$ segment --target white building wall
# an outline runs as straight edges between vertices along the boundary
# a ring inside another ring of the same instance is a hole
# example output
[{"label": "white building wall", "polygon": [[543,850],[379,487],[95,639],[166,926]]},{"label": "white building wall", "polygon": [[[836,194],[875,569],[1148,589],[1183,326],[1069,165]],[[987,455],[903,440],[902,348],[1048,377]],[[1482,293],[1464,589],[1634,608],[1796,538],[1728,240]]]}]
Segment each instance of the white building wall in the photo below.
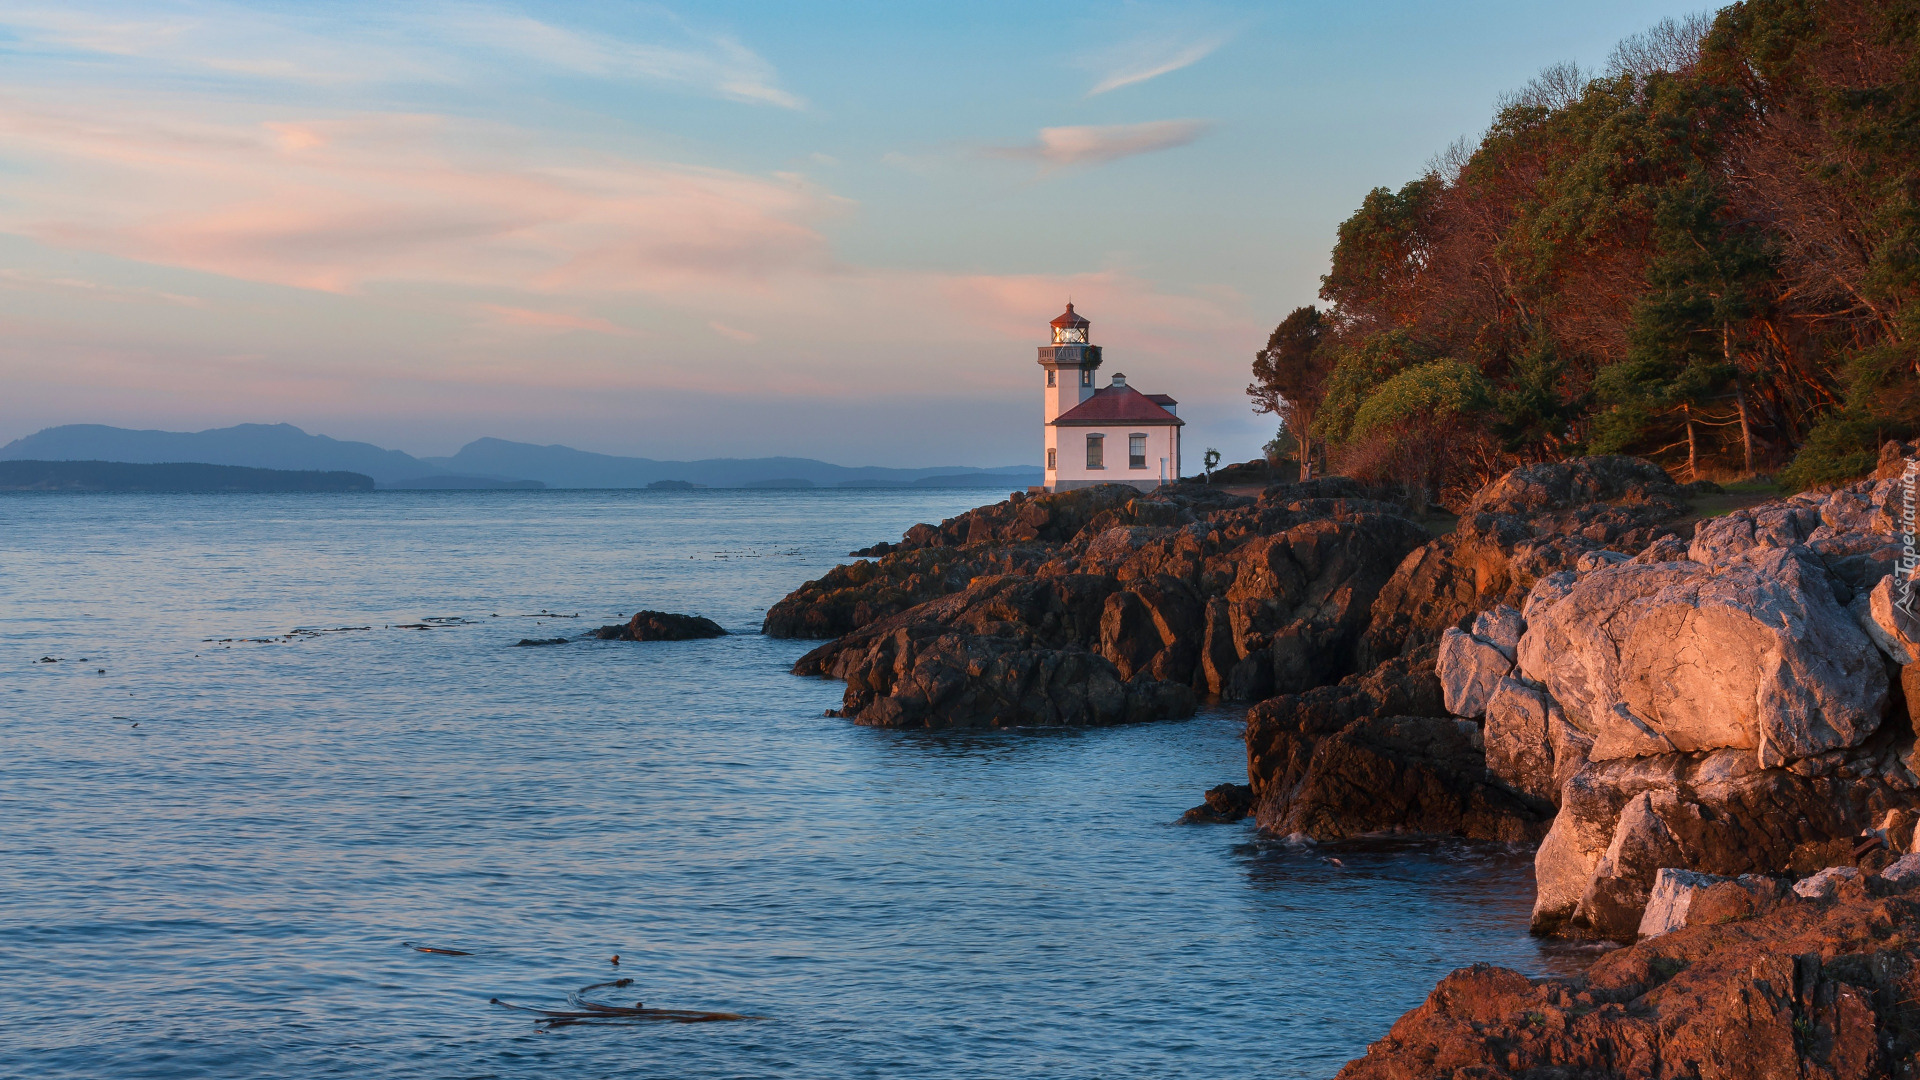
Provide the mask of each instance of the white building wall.
[{"label": "white building wall", "polygon": [[[1175,425],[1136,424],[1132,426],[1047,426],[1047,449],[1055,466],[1046,473],[1046,486],[1052,490],[1066,490],[1103,483],[1130,483],[1148,490],[1178,478],[1180,465],[1179,427]],[[1086,463],[1086,435],[1104,435],[1104,468],[1088,469]],[[1145,468],[1132,468],[1129,461],[1129,437],[1134,434],[1147,435]]]}]

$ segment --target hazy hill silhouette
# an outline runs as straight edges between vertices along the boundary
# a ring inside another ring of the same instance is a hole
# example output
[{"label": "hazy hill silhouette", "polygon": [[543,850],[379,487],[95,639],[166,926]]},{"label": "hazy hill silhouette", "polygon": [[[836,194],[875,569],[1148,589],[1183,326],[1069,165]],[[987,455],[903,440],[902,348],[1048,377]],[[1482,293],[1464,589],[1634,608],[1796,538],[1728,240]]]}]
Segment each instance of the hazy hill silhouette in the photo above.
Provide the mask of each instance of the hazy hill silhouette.
[{"label": "hazy hill silhouette", "polygon": [[95,461],[140,463],[185,462],[292,470],[348,471],[366,474],[383,486],[475,486],[468,481],[538,481],[555,488],[642,488],[659,481],[683,481],[708,487],[785,486],[970,486],[1012,488],[1041,482],[1039,468],[1018,466],[984,469],[962,465],[922,468],[848,467],[808,458],[784,457],[673,461],[592,453],[560,445],[541,446],[493,438],[476,439],[450,457],[421,458],[369,444],[310,434],[290,424],[245,424],[191,433],[126,429],[103,425],[66,425],[47,429],[0,447],[0,460]]}]

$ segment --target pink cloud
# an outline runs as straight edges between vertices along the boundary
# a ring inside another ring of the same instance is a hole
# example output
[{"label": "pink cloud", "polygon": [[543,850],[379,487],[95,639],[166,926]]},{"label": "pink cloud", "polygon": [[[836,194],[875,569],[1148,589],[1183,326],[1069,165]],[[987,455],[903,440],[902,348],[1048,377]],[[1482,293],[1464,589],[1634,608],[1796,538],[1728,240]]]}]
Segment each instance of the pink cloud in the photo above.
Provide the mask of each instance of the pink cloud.
[{"label": "pink cloud", "polygon": [[387,114],[304,121],[201,120],[178,112],[53,108],[17,98],[0,101],[0,138],[35,167],[0,178],[0,228],[53,244],[250,280],[332,292],[351,292],[378,282],[425,282],[544,291],[680,294],[730,280],[828,264],[827,245],[811,223],[839,211],[837,201],[797,181],[532,145],[528,135],[430,117]]},{"label": "pink cloud", "polygon": [[760,342],[760,335],[730,326],[717,320],[710,320],[708,325],[715,333],[730,340],[746,344],[754,344]]},{"label": "pink cloud", "polygon": [[511,327],[553,332],[585,331],[619,337],[640,337],[640,332],[596,316],[546,311],[482,303],[479,308],[493,324]]}]

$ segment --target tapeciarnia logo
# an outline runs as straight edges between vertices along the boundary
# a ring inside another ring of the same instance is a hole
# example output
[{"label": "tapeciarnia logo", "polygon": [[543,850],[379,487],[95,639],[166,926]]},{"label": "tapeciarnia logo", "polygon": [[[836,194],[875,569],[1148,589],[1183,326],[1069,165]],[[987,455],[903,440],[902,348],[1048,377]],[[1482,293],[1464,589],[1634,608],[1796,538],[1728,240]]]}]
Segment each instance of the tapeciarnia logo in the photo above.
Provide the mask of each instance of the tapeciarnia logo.
[{"label": "tapeciarnia logo", "polygon": [[1916,582],[1916,566],[1920,564],[1920,553],[1916,549],[1916,487],[1920,485],[1920,460],[1909,462],[1902,475],[1901,538],[1903,549],[1896,573],[1893,600],[1893,614],[1896,627],[1910,640],[1920,640],[1920,582]]}]

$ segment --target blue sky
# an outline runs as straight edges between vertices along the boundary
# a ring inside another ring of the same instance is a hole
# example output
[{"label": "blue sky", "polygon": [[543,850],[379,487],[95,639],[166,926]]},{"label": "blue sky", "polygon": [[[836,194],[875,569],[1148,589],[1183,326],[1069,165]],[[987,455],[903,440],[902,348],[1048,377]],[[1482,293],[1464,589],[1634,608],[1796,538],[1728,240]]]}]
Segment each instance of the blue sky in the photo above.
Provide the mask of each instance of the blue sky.
[{"label": "blue sky", "polygon": [[1336,227],[1372,186],[1404,184],[1452,140],[1484,129],[1495,98],[1555,61],[1600,66],[1617,40],[1698,7],[1657,3],[1049,4],[0,3],[0,384],[0,441],[63,422],[178,428],[277,421],[432,455],[484,434],[661,458],[798,453],[851,464],[1006,464],[1038,459],[1039,381],[1032,350],[1069,294],[1133,385],[1180,398],[1190,446],[1252,457],[1272,426],[1245,408],[1246,365],[1274,322],[1315,295]]}]

